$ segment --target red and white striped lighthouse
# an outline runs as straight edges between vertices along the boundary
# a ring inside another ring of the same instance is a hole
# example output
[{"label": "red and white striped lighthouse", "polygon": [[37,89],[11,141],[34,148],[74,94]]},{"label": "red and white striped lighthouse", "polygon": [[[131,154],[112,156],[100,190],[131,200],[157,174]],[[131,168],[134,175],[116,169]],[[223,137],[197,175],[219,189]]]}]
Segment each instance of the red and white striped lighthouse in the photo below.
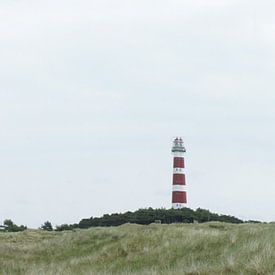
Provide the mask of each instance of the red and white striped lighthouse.
[{"label": "red and white striped lighthouse", "polygon": [[181,208],[185,207],[187,202],[186,189],[186,183],[184,170],[185,166],[184,161],[184,154],[186,150],[184,146],[182,138],[181,138],[176,137],[173,141],[172,154],[173,152],[173,176],[172,203],[172,208],[178,209]]}]

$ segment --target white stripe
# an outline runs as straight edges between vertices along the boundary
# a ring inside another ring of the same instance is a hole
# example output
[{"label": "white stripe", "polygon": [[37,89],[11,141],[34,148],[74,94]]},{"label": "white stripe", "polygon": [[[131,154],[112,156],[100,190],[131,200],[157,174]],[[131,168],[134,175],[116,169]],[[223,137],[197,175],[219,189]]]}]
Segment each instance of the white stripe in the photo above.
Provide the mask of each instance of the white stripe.
[{"label": "white stripe", "polygon": [[186,186],[184,185],[171,185],[173,186],[172,191],[175,192],[173,191],[178,192],[176,191],[182,192],[186,191]]},{"label": "white stripe", "polygon": [[186,205],[185,203],[172,203],[172,208],[177,209],[179,209],[187,206]]},{"label": "white stripe", "polygon": [[184,152],[173,152],[174,157],[184,157]]},{"label": "white stripe", "polygon": [[176,167],[177,168],[173,168],[173,173],[176,174],[184,174],[184,168],[180,168]]}]

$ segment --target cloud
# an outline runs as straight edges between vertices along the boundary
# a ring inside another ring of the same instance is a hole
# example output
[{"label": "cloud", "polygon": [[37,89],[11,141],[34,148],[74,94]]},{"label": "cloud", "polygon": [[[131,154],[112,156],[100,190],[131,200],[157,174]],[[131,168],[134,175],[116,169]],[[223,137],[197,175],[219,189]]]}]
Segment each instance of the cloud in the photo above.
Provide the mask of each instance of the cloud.
[{"label": "cloud", "polygon": [[[12,208],[3,209],[0,214],[37,227],[48,219],[55,223],[74,222],[84,217],[148,206],[159,207],[170,207],[171,167],[170,145],[171,137],[180,134],[185,137],[188,152],[186,160],[190,202],[191,207],[207,207],[214,211],[246,216],[252,218],[275,219],[268,206],[262,215],[247,206],[254,200],[263,205],[270,205],[273,193],[274,133],[272,128],[274,117],[274,20],[272,12],[275,5],[269,1],[219,1],[215,0],[161,1],[34,1],[0,1],[0,75],[1,89],[0,93],[1,157],[0,181],[4,183],[1,193],[7,201],[16,200]],[[257,189],[261,184],[265,187],[258,196]],[[40,200],[47,200],[51,207],[41,204]],[[29,202],[22,206],[22,201]]]}]

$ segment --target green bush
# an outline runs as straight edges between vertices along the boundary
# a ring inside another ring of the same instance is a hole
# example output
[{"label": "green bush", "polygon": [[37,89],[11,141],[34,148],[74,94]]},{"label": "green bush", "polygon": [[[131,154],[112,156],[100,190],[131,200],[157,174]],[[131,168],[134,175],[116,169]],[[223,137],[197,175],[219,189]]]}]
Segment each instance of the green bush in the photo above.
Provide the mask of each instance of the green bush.
[{"label": "green bush", "polygon": [[15,224],[14,223],[11,219],[6,219],[5,221],[4,219],[4,224],[6,228],[5,227],[5,231],[12,232],[18,232],[26,230],[27,228],[26,226],[22,225],[19,226]]}]

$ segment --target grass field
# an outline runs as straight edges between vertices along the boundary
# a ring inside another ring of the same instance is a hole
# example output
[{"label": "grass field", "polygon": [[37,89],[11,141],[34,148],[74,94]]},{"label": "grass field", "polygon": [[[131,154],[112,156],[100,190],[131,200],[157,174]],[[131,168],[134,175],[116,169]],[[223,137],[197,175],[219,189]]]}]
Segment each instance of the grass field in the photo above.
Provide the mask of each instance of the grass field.
[{"label": "grass field", "polygon": [[219,223],[205,223],[203,224],[177,224],[169,225],[153,224],[146,226],[127,224],[117,227],[94,228],[90,229],[62,232],[48,232],[37,230],[29,230],[17,233],[0,233],[0,274],[116,274],[259,274],[275,274],[275,224],[242,224],[238,225]]}]

